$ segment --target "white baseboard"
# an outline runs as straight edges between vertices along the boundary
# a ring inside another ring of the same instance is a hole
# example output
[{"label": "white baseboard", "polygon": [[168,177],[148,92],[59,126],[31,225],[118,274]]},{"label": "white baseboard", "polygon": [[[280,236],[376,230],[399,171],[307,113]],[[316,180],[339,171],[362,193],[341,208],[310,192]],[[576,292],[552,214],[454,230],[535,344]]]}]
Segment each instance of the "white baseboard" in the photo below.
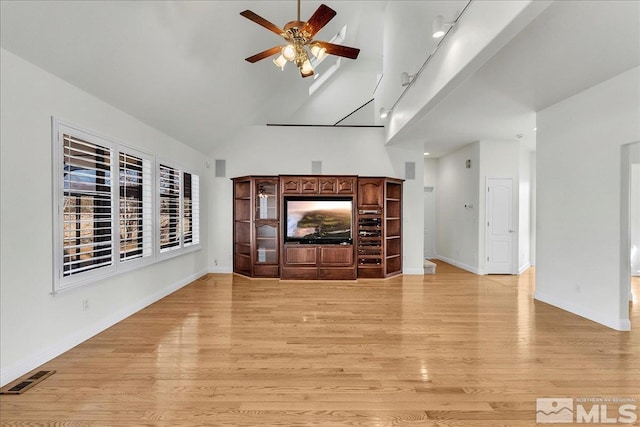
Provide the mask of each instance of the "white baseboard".
[{"label": "white baseboard", "polygon": [[438,255],[438,256],[434,257],[447,263],[470,272],[475,273],[473,274],[483,275],[484,273],[483,271],[477,268],[460,262],[443,256]]},{"label": "white baseboard", "polygon": [[529,263],[527,263],[520,267],[519,266],[518,275],[522,274],[530,268],[531,268],[531,264]]},{"label": "white baseboard", "polygon": [[579,316],[619,331],[631,331],[630,319],[612,319],[590,309],[579,305],[568,302],[563,299],[536,291],[535,290],[534,299],[551,305]]},{"label": "white baseboard", "polygon": [[233,273],[233,268],[231,267],[220,266],[217,266],[213,267],[209,267],[208,269],[208,273],[215,274],[228,274]]},{"label": "white baseboard", "polygon": [[424,268],[417,269],[415,268],[403,268],[402,274],[405,275],[424,275]]},{"label": "white baseboard", "polygon": [[202,270],[191,275],[158,291],[139,301],[119,311],[108,316],[97,322],[69,335],[57,343],[29,356],[22,360],[0,370],[0,387],[5,385],[69,350],[126,318],[192,282],[205,274],[206,270]]}]

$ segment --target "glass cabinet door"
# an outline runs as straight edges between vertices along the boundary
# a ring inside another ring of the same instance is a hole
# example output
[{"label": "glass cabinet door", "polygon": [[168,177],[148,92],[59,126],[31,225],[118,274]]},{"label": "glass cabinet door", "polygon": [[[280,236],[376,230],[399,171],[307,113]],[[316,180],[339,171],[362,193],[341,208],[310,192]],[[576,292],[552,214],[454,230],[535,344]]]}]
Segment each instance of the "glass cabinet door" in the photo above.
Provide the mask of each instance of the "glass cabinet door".
[{"label": "glass cabinet door", "polygon": [[256,225],[256,256],[255,263],[278,264],[278,229],[277,225],[270,224]]},{"label": "glass cabinet door", "polygon": [[277,191],[278,183],[273,181],[258,181],[256,184],[256,212],[255,219],[277,219],[278,215],[277,208]]}]

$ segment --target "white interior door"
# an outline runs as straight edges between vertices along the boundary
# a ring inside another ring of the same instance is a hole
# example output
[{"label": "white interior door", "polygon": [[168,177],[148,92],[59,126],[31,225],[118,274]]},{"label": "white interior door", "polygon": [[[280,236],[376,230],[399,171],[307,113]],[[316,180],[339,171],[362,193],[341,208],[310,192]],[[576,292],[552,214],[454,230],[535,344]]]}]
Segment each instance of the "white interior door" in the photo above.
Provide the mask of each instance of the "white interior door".
[{"label": "white interior door", "polygon": [[488,178],[486,196],[486,259],[485,270],[486,274],[511,274],[515,273],[513,266],[513,254],[515,230],[513,224],[513,184],[511,178]]}]

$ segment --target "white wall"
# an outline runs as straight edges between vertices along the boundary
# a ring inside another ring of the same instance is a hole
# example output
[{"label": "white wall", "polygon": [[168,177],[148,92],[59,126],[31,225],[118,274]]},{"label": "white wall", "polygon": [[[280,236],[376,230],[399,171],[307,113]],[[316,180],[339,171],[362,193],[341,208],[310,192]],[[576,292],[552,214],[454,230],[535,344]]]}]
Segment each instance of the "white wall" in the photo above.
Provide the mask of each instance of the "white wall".
[{"label": "white wall", "polygon": [[424,167],[423,182],[425,186],[438,186],[439,158],[432,158],[424,157]]},{"label": "white wall", "polygon": [[531,250],[531,202],[532,198],[531,185],[531,152],[520,146],[519,153],[519,196],[518,213],[519,217],[518,224],[518,258],[517,262],[518,272],[522,273],[530,267],[531,263],[530,248]]},{"label": "white wall", "polygon": [[430,158],[424,157],[424,168],[423,183],[425,188],[424,197],[424,259],[434,259],[437,255],[436,233],[437,227],[437,198],[438,184],[437,184],[439,165],[439,159]]},{"label": "white wall", "polygon": [[[437,230],[436,234],[437,258],[451,264],[475,273],[480,273],[479,256],[478,250],[479,246],[479,193],[480,171],[479,167],[480,157],[480,143],[476,142],[468,145],[439,159],[438,175],[437,208]],[[465,165],[466,160],[471,160],[471,168],[467,169]],[[464,208],[465,204],[473,204],[473,208]]]},{"label": "white wall", "polygon": [[630,231],[631,263],[631,274],[635,276],[640,276],[640,141],[632,144],[628,147],[629,153],[630,196],[629,205],[631,227]]},{"label": "white wall", "polygon": [[213,179],[209,195],[211,218],[209,257],[210,270],[214,272],[232,272],[232,184],[229,178],[249,175],[311,174],[311,161],[322,161],[322,175],[345,174],[368,176],[385,176],[405,178],[405,162],[415,162],[415,175],[418,179],[404,181],[403,216],[403,252],[405,257],[403,270],[405,274],[423,274],[422,258],[423,246],[422,236],[423,230],[423,187],[421,178],[423,174],[423,152],[418,143],[412,148],[396,146],[390,147],[384,146],[384,134],[382,128],[348,128],[252,126],[246,128],[226,144],[215,148],[210,154],[210,158],[226,160],[226,177]]},{"label": "white wall", "polygon": [[530,210],[530,262],[531,266],[536,266],[537,238],[537,182],[536,178],[537,172],[537,156],[536,152],[531,152],[530,157],[531,184],[530,187],[531,194],[530,203],[531,203]]},{"label": "white wall", "polygon": [[625,214],[621,209],[621,145],[640,140],[640,68],[635,68],[539,112],[537,116],[537,270],[535,298],[616,329],[625,330],[630,328],[628,308],[629,266],[628,249],[622,249],[628,236],[628,226],[621,220]]},{"label": "white wall", "polygon": [[[206,270],[207,237],[207,176],[204,169],[204,156],[81,90],[2,49],[0,53],[1,191],[1,218],[0,327],[2,342],[0,349],[0,383],[6,384],[195,278]],[[146,152],[155,153],[202,173],[201,237],[203,249],[89,285],[52,296],[52,197],[51,120],[52,116],[96,132]],[[90,310],[82,312],[82,299],[88,299]]]}]

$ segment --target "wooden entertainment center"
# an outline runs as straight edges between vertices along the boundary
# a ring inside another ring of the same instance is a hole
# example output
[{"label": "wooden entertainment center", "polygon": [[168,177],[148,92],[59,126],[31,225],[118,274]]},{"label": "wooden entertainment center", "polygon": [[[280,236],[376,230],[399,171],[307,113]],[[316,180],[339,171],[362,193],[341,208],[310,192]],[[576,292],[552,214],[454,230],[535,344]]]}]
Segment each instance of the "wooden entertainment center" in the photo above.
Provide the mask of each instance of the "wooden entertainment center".
[{"label": "wooden entertainment center", "polygon": [[[385,278],[402,273],[402,180],[388,177],[363,177],[352,175],[331,176],[321,175],[281,175],[277,176],[248,176],[233,178],[233,208],[234,272],[244,276],[310,280],[352,280],[358,278]],[[286,205],[304,202],[346,202],[351,208],[349,238],[332,240],[331,233],[322,233],[316,228],[314,235],[328,235],[328,239],[318,238],[294,238],[288,230]]]}]

